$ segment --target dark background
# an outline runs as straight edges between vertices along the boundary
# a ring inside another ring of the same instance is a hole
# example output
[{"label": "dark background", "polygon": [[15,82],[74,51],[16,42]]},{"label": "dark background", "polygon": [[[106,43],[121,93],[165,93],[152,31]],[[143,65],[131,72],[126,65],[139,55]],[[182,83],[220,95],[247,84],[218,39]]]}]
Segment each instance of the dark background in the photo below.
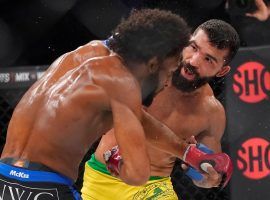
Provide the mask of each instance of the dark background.
[{"label": "dark background", "polygon": [[[118,24],[122,17],[126,17],[132,8],[159,8],[169,10],[182,16],[192,28],[196,28],[200,24],[206,20],[213,18],[222,19],[230,23],[241,33],[242,43],[243,46],[256,45],[263,45],[269,43],[269,20],[264,22],[260,22],[254,18],[243,17],[245,12],[255,10],[252,0],[231,0],[227,2],[226,0],[126,0],[100,0],[96,1],[92,0],[28,0],[24,1],[14,0],[0,0],[0,67],[49,64],[60,55],[77,47],[93,39],[103,39],[110,36],[111,30]],[[263,35],[260,37],[254,37],[254,30],[257,36]]]}]

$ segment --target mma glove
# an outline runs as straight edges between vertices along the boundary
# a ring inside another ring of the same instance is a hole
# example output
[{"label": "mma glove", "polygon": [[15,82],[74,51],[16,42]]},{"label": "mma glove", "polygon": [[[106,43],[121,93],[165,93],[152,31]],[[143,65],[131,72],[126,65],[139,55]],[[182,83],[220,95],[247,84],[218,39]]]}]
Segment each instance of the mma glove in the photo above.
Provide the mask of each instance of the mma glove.
[{"label": "mma glove", "polygon": [[[203,179],[203,175],[198,171],[192,167],[191,166],[187,166],[189,167],[185,170],[185,174],[193,180],[197,181],[201,181]],[[213,151],[203,144],[201,143],[197,143],[196,146],[197,148],[206,153],[210,154],[214,153]]]},{"label": "mma glove", "polygon": [[223,189],[226,186],[230,179],[232,174],[233,168],[232,162],[230,158],[227,154],[223,153],[217,153],[207,154],[195,146],[197,145],[189,145],[186,150],[183,157],[183,161],[194,168],[195,169],[202,173],[205,173],[207,169],[205,164],[210,164],[216,171],[222,175],[222,180],[220,185]]},{"label": "mma glove", "polygon": [[106,165],[107,168],[110,173],[114,176],[118,177],[120,172],[120,168],[122,163],[122,158],[120,154],[118,146],[116,146],[111,149],[111,150],[106,151],[103,155]]}]

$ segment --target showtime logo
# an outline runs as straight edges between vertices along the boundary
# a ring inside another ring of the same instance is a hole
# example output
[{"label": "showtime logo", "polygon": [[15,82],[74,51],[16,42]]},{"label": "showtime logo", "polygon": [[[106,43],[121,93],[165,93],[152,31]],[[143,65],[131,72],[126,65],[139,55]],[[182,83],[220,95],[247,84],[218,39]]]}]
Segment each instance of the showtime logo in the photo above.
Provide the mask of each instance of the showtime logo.
[{"label": "showtime logo", "polygon": [[257,180],[260,179],[270,176],[270,143],[266,140],[262,138],[257,137],[255,138],[251,138],[245,141],[241,146],[237,153],[237,166],[240,171],[242,171],[243,175],[248,178]]},{"label": "showtime logo", "polygon": [[265,99],[268,99],[270,95],[270,73],[266,68],[265,66],[258,62],[247,62],[238,67],[238,68],[233,77],[233,90],[240,99],[241,100],[247,103],[257,103]]}]

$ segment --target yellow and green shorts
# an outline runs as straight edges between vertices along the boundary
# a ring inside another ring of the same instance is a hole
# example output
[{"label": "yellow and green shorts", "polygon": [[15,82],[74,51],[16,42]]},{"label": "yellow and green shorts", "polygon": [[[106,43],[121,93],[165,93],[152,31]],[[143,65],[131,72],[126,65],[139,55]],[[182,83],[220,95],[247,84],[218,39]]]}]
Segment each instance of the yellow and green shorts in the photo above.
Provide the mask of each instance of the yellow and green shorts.
[{"label": "yellow and green shorts", "polygon": [[83,200],[177,200],[178,198],[175,192],[174,192],[170,177],[150,177],[149,181],[145,185],[139,186],[131,186],[126,184],[121,180],[110,175],[110,174],[106,168],[106,165],[102,163],[95,159],[94,153],[91,158],[85,165],[85,170],[84,175],[83,186],[81,191]]}]

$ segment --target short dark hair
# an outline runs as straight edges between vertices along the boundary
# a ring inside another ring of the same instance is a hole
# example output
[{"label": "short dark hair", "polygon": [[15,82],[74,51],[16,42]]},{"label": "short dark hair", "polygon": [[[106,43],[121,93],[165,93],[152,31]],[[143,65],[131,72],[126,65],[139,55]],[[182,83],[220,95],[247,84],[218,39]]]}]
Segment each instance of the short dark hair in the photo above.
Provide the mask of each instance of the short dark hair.
[{"label": "short dark hair", "polygon": [[120,23],[113,32],[113,39],[109,43],[109,47],[115,52],[121,56],[125,61],[146,62],[150,59],[156,55],[158,59],[162,59],[180,53],[184,47],[188,45],[188,43],[190,36],[190,30],[185,21],[179,16],[170,12],[157,9],[143,9],[139,10],[133,10],[128,18]]},{"label": "short dark hair", "polygon": [[236,54],[238,50],[240,43],[239,36],[235,29],[229,24],[227,22],[220,20],[216,19],[212,19],[207,21],[202,24],[197,28],[196,29],[193,34],[195,35],[199,30],[203,30],[207,35],[211,44],[215,46],[219,49],[229,49],[229,53],[225,59],[226,60],[224,65],[228,64],[233,58]]}]

